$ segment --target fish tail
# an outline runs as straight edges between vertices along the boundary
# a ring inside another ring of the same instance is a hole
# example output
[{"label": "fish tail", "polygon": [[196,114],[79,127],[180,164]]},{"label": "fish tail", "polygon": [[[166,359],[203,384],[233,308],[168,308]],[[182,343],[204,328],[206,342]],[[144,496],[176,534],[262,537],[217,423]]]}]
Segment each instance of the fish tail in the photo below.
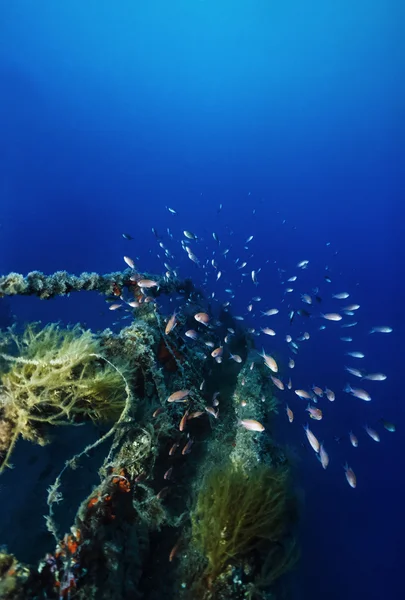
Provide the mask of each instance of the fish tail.
[{"label": "fish tail", "polygon": [[351,393],[352,391],[352,389],[349,383],[347,383],[343,389],[343,391],[347,393]]}]

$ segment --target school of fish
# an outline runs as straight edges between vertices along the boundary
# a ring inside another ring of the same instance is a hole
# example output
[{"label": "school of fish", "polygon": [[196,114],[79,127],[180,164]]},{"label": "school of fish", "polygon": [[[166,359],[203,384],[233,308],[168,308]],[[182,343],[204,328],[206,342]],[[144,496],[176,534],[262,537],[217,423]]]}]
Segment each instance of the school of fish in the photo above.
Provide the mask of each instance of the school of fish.
[{"label": "school of fish", "polygon": [[[189,329],[181,334],[187,343],[203,343],[214,360],[220,365],[226,359],[241,365],[243,358],[230,352],[228,346],[236,331],[230,327],[222,340],[215,335],[215,325],[220,323],[212,316],[216,309],[230,313],[234,321],[246,321],[248,333],[258,338],[257,359],[251,360],[250,369],[254,368],[256,360],[262,360],[267,368],[279,400],[284,402],[287,420],[293,428],[301,421],[304,440],[325,471],[330,463],[329,453],[335,443],[346,444],[348,453],[360,445],[358,436],[351,430],[324,443],[317,431],[317,422],[333,418],[335,407],[351,396],[352,401],[373,402],[379,383],[388,378],[383,372],[373,373],[357,366],[366,364],[366,339],[354,335],[361,304],[351,301],[353,293],[336,289],[334,272],[327,265],[317,287],[307,288],[305,275],[312,270],[310,257],[298,260],[287,268],[277,267],[279,282],[277,293],[271,292],[266,299],[256,294],[260,287],[266,288],[266,282],[262,272],[266,264],[277,261],[258,259],[252,250],[253,235],[249,235],[237,245],[221,239],[217,232],[197,234],[179,225],[179,235],[175,235],[169,227],[163,236],[152,228],[159,247],[157,257],[162,261],[166,280],[179,277],[179,268],[173,264],[181,261],[181,251],[194,265],[196,279],[200,279],[204,290],[212,290],[210,297],[212,310],[194,314],[196,329]],[[338,344],[342,344],[342,357],[346,357],[348,364],[344,365],[341,373],[353,377],[339,390],[332,390],[328,382],[308,386],[287,376],[287,369],[293,370],[308,343],[326,329],[331,330]],[[394,423],[381,418],[373,427],[365,423],[362,428],[369,439],[380,443],[383,429],[392,433],[396,429]],[[265,432],[265,425],[257,421],[252,413],[251,418],[239,420],[238,425],[255,433]],[[385,323],[370,326],[366,335],[390,334],[394,329]],[[191,390],[177,390],[166,400],[170,403],[187,402]],[[352,489],[357,487],[357,476],[347,462],[342,467],[348,484]],[[157,282],[147,279],[136,279],[145,297],[142,301],[154,301],[146,295],[147,290],[157,286]],[[212,406],[205,406],[205,412],[214,419],[220,418],[218,393],[213,397]],[[179,425],[180,431],[185,429],[187,420],[202,416],[204,412],[189,413],[186,409]],[[169,335],[177,325],[176,309],[166,322],[165,335]],[[139,301],[125,301],[109,305],[110,310],[139,306]],[[245,314],[234,314],[231,304],[237,304],[240,313],[240,300],[246,296]],[[124,261],[136,274],[134,259],[124,255]],[[283,349],[270,347],[273,339],[283,340]],[[189,439],[181,453],[186,454],[191,451],[193,440]],[[178,210],[166,207],[172,216],[180,220]],[[293,335],[293,325],[302,329],[297,335]],[[128,241],[135,239],[129,234],[121,234]],[[164,476],[168,480],[173,472],[169,469]],[[354,384],[355,377],[360,381],[360,388]],[[350,463],[355,463],[355,453],[350,458]],[[350,328],[350,335],[343,331]],[[308,422],[311,418],[311,429]]]}]

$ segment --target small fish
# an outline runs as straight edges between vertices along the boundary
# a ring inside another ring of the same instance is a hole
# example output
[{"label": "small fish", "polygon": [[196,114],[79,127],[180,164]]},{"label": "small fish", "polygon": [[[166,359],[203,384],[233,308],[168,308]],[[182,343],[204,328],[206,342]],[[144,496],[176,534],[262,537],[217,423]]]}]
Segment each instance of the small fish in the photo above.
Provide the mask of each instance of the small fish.
[{"label": "small fish", "polygon": [[256,296],[251,299],[256,302],[257,302],[261,301],[261,297],[260,296]]},{"label": "small fish", "polygon": [[278,367],[277,363],[274,358],[269,355],[266,355],[263,350],[261,355],[263,358],[267,367],[272,371],[276,373],[278,372]]},{"label": "small fish", "polygon": [[341,292],[341,293],[334,294],[333,293],[332,298],[339,299],[347,299],[349,297],[349,293],[345,292]]},{"label": "small fish", "polygon": [[306,410],[309,414],[311,416],[309,417],[315,420],[322,420],[323,414],[321,409],[315,407],[311,407],[308,403]]},{"label": "small fish", "polygon": [[196,240],[197,238],[192,232],[185,230],[184,229],[183,233],[185,237],[192,240]]},{"label": "small fish", "polygon": [[364,428],[367,433],[374,441],[379,442],[380,442],[380,438],[379,434],[375,430],[371,428],[366,425]]},{"label": "small fish", "polygon": [[311,399],[311,394],[308,392],[304,390],[300,389],[296,390],[294,390],[295,394],[301,398],[302,399]]},{"label": "small fish", "polygon": [[163,487],[156,496],[157,499],[162,499],[166,497],[169,492],[170,488],[168,487]]},{"label": "small fish", "polygon": [[124,239],[129,240],[133,240],[133,238],[130,234],[126,233],[123,233],[122,236]]},{"label": "small fish", "polygon": [[271,336],[275,336],[276,334],[276,333],[273,329],[266,327],[264,328],[262,328],[261,331],[265,334]]},{"label": "small fish", "polygon": [[215,349],[211,352],[211,355],[213,358],[220,357],[223,355],[223,347],[221,346]]},{"label": "small fish", "polygon": [[128,257],[129,256],[125,256],[123,257],[125,262],[129,267],[133,269],[135,268],[135,264],[132,258]]},{"label": "small fish", "polygon": [[364,401],[371,401],[371,397],[368,392],[362,389],[358,388],[353,388],[349,385],[351,384],[346,384],[343,391],[347,392],[345,393],[350,393],[354,396]]},{"label": "small fish", "polygon": [[320,444],[318,440],[315,436],[310,430],[308,424],[304,427],[304,428],[307,438],[313,450],[318,454],[320,449]]},{"label": "small fish", "polygon": [[169,455],[172,456],[174,455],[176,451],[179,446],[179,443],[174,443],[171,447],[169,451]]},{"label": "small fish", "polygon": [[323,468],[326,469],[329,463],[329,457],[322,443],[320,446],[319,453],[319,459]]},{"label": "small fish", "polygon": [[307,294],[302,294],[301,297],[302,301],[307,304],[311,305],[312,303],[312,297]]},{"label": "small fish", "polygon": [[289,282],[293,282],[297,280],[297,276],[293,276],[288,279],[286,280]]},{"label": "small fish", "polygon": [[187,443],[183,448],[182,451],[182,455],[186,455],[186,454],[190,453],[192,445],[193,445],[194,440],[190,438]]},{"label": "small fish", "polygon": [[167,335],[174,329],[177,324],[177,314],[175,311],[168,321],[165,328],[165,334]]},{"label": "small fish", "polygon": [[346,342],[351,342],[354,340],[350,337],[340,337],[340,340]]},{"label": "small fish", "polygon": [[199,260],[195,254],[192,252],[190,251],[186,254],[188,254],[189,259],[195,263],[195,264],[199,265]]},{"label": "small fish", "polygon": [[295,290],[292,288],[286,288],[285,291],[285,293],[291,293]]},{"label": "small fish", "polygon": [[195,330],[191,329],[185,332],[185,336],[191,339],[196,340],[198,338],[198,334]]},{"label": "small fish", "polygon": [[381,422],[386,430],[390,432],[394,432],[396,431],[396,427],[394,423],[387,421],[383,419],[380,419]]},{"label": "small fish", "polygon": [[168,211],[172,214],[176,215],[177,213],[177,211],[169,207],[166,207]]},{"label": "small fish", "polygon": [[335,393],[331,390],[329,388],[325,388],[325,394],[328,400],[332,402],[335,401]]},{"label": "small fish", "polygon": [[190,393],[190,390],[185,389],[187,390],[180,390],[171,394],[167,400],[169,402],[185,402]]},{"label": "small fish", "polygon": [[219,244],[220,242],[218,235],[214,232],[212,234],[214,240]]},{"label": "small fish", "polygon": [[292,423],[294,419],[294,415],[292,410],[290,409],[288,405],[286,405],[286,411],[288,418],[289,422]]},{"label": "small fish", "polygon": [[152,288],[158,286],[158,284],[156,281],[148,279],[141,279],[137,281],[137,285],[142,288]]},{"label": "small fish", "polygon": [[212,400],[212,404],[215,408],[216,407],[219,405],[218,395],[219,397],[220,393],[221,392],[217,391],[213,394]]},{"label": "small fish", "polygon": [[374,381],[383,381],[387,379],[387,377],[385,374],[381,373],[372,373],[374,374],[369,374],[363,375],[363,379]]},{"label": "small fish", "polygon": [[156,409],[153,413],[152,417],[154,418],[158,416],[160,414],[164,412],[164,408],[162,407],[160,407]]},{"label": "small fish", "polygon": [[217,356],[216,355],[215,360],[218,364],[222,363],[223,359],[223,357],[221,356]]},{"label": "small fish", "polygon": [[322,398],[323,396],[323,391],[320,387],[313,385],[312,388],[313,392],[318,396]]},{"label": "small fish", "polygon": [[349,434],[349,438],[352,445],[352,446],[357,448],[358,446],[358,438],[354,435],[352,431],[350,431]]},{"label": "small fish", "polygon": [[243,419],[239,421],[239,425],[243,426],[246,429],[252,431],[260,432],[264,431],[264,427],[261,423],[256,420],[250,419]]},{"label": "small fish", "polygon": [[308,264],[309,264],[309,260],[304,260],[300,261],[297,265],[298,268],[302,268],[303,269],[307,268]]},{"label": "small fish", "polygon": [[247,266],[247,262],[243,262],[238,268],[240,270]]},{"label": "small fish", "polygon": [[290,325],[292,325],[294,319],[295,313],[295,312],[293,309],[291,312],[290,310],[289,317]]},{"label": "small fish", "polygon": [[256,271],[254,270],[252,270],[251,275],[252,280],[255,285],[257,285],[258,284]]},{"label": "small fish", "polygon": [[343,318],[342,317],[340,314],[336,313],[324,313],[326,314],[321,314],[322,317],[327,320],[332,321],[339,321]]},{"label": "small fish", "polygon": [[189,412],[189,410],[186,410],[186,411],[181,419],[179,426],[179,430],[182,432],[185,430],[186,424],[188,418]]},{"label": "small fish", "polygon": [[351,374],[357,377],[362,378],[363,378],[363,372],[357,369],[345,366],[345,370],[349,372]]},{"label": "small fish", "polygon": [[344,467],[345,471],[345,475],[347,480],[349,484],[352,488],[356,488],[357,482],[356,476],[353,471],[348,465],[347,462]]},{"label": "small fish", "polygon": [[284,385],[282,381],[280,379],[273,376],[270,376],[272,381],[273,381],[274,385],[280,390],[284,390]]},{"label": "small fish", "polygon": [[171,467],[165,472],[164,477],[165,480],[170,480],[173,470],[173,467]]},{"label": "small fish", "polygon": [[231,354],[230,357],[230,359],[234,360],[237,363],[242,363],[242,359],[239,355],[235,354],[236,355]]},{"label": "small fish", "polygon": [[360,305],[358,304],[352,304],[343,308],[342,310],[349,311],[355,311],[359,309],[360,307]]},{"label": "small fish", "polygon": [[331,278],[327,275],[325,275],[324,278],[327,283],[332,283],[332,282]]},{"label": "small fish", "polygon": [[253,237],[255,236],[252,235],[248,237],[245,243],[246,244],[253,240]]},{"label": "small fish", "polygon": [[292,341],[292,339],[291,335],[288,335],[287,333],[285,340],[286,338],[286,342],[289,343],[293,342]]},{"label": "small fish", "polygon": [[207,326],[210,320],[210,318],[208,314],[203,312],[199,312],[194,315],[195,320],[200,323],[206,326]]},{"label": "small fish", "polygon": [[341,325],[341,328],[347,328],[356,326],[358,322],[353,322],[351,323],[346,323]]},{"label": "small fish", "polygon": [[188,419],[189,420],[196,418],[197,418],[203,415],[205,413],[202,411],[196,411],[194,412],[189,414]]},{"label": "small fish", "polygon": [[205,407],[204,407],[206,412],[212,416],[216,419],[218,418],[218,413],[213,407],[209,406]]},{"label": "small fish", "polygon": [[352,351],[344,353],[348,356],[350,356],[352,357],[361,359],[366,357],[365,356],[362,352],[356,351]]},{"label": "small fish", "polygon": [[172,549],[169,555],[169,562],[172,562],[178,551],[180,546],[180,541],[175,544],[175,545]]},{"label": "small fish", "polygon": [[290,358],[288,362],[288,366],[291,370],[292,369],[295,367],[295,362],[294,360]]},{"label": "small fish", "polygon": [[287,384],[287,387],[290,391],[292,388],[292,382],[290,377]]},{"label": "small fish", "polygon": [[271,316],[275,315],[279,313],[279,310],[275,308],[273,308],[266,311],[262,311],[262,316]]},{"label": "small fish", "polygon": [[123,305],[123,304],[114,303],[109,306],[109,310],[114,311],[119,309],[124,306]]},{"label": "small fish", "polygon": [[369,332],[370,334],[375,333],[390,333],[394,330],[390,327],[386,326],[376,326],[378,327],[373,327]]}]

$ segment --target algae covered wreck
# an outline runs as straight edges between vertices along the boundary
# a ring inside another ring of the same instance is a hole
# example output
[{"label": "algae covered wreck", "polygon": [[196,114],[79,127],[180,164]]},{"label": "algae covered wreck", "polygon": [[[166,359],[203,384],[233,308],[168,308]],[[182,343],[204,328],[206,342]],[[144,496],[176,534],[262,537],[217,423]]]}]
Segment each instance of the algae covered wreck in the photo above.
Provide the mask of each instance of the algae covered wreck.
[{"label": "algae covered wreck", "polygon": [[[98,433],[89,443],[84,434],[82,443],[64,463],[57,477],[41,492],[48,508],[45,517],[47,530],[46,551],[36,564],[25,564],[3,546],[0,555],[0,597],[9,600],[54,598],[101,599],[208,599],[277,598],[284,592],[281,576],[295,564],[298,554],[294,533],[297,512],[287,460],[281,448],[272,439],[268,431],[277,403],[268,369],[254,349],[252,337],[234,323],[230,314],[215,316],[203,294],[194,288],[192,282],[161,278],[130,269],[106,275],[85,273],[78,277],[62,272],[47,276],[37,272],[24,276],[13,273],[0,278],[0,296],[35,295],[45,299],[91,289],[105,295],[113,309],[129,311],[130,317],[116,333],[108,329],[96,333],[78,325],[67,327],[57,324],[14,326],[2,332],[0,351],[0,471],[7,471],[13,462],[13,453],[20,438],[35,444],[53,444],[60,431],[67,428],[88,430],[89,424]],[[78,487],[84,491],[75,504],[71,500],[73,475],[80,483],[88,461],[96,465],[97,481]],[[183,298],[175,314],[164,315],[158,297],[177,292]],[[224,336],[231,324],[235,327],[228,349],[238,360],[222,360]]]}]

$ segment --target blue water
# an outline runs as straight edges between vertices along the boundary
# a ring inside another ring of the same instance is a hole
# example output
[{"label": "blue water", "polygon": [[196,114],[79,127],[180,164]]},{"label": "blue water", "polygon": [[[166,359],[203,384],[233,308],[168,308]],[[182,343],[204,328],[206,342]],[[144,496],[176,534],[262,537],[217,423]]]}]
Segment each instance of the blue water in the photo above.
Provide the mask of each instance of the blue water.
[{"label": "blue water", "polygon": [[[155,228],[175,258],[169,261],[182,277],[190,276],[210,294],[215,291],[214,307],[230,298],[224,288],[233,288],[232,313],[244,316],[246,327],[275,326],[277,337],[258,336],[256,344],[276,353],[288,378],[286,332],[298,337],[305,329],[312,337],[301,346],[291,375],[301,388],[315,384],[332,388],[337,395],[334,405],[323,404],[325,419],[312,425],[324,440],[332,462],[325,472],[308,449],[301,424],[307,422],[304,401],[288,396],[297,418],[289,426],[282,405],[275,435],[297,455],[297,480],[302,489],[301,563],[294,577],[296,599],[373,600],[401,598],[400,568],[403,563],[405,464],[403,381],[404,298],[403,201],[404,183],[404,10],[401,1],[365,0],[271,2],[267,0],[77,1],[66,2],[14,0],[0,6],[0,272],[111,271],[125,268],[122,255],[132,255],[140,269],[163,273],[165,259],[151,228]],[[77,296],[49,302],[17,297],[7,303],[20,321],[40,319],[83,323],[96,328],[109,326],[114,319],[99,295]],[[356,328],[347,329],[318,318],[288,322],[288,306],[308,308],[299,299],[318,285],[324,302],[316,310],[335,311],[340,303],[359,302]],[[346,363],[363,369],[363,362],[369,372],[382,371],[389,377],[383,382],[366,382],[374,401],[365,403],[342,392],[345,382],[359,383],[342,369]],[[190,262],[179,243],[186,228],[201,239],[191,244],[202,266]],[[352,349],[366,353],[364,361],[343,356],[350,346],[339,340],[339,334],[353,336]],[[348,487],[342,467],[347,460],[357,474],[357,489]],[[367,423],[380,431],[381,443],[374,443],[361,428]],[[356,450],[346,440],[333,441],[352,429],[360,439]],[[215,254],[223,275],[217,283],[214,268],[203,264]],[[393,334],[367,334],[373,325],[391,325]],[[299,275],[292,295],[284,294],[286,277]],[[253,294],[263,297],[252,316],[245,310]],[[397,433],[388,433],[378,421],[382,417],[397,424]],[[280,315],[260,319],[258,310],[279,307]],[[349,291],[348,301],[330,300],[333,292]],[[234,260],[249,261],[243,279]],[[250,269],[259,270],[257,287],[251,282]],[[310,260],[307,270],[296,269],[302,259]],[[219,248],[211,236],[214,230],[221,238]],[[123,240],[122,232],[129,232],[135,240]],[[326,266],[333,283],[324,282]],[[255,235],[245,251],[247,236]]]}]

